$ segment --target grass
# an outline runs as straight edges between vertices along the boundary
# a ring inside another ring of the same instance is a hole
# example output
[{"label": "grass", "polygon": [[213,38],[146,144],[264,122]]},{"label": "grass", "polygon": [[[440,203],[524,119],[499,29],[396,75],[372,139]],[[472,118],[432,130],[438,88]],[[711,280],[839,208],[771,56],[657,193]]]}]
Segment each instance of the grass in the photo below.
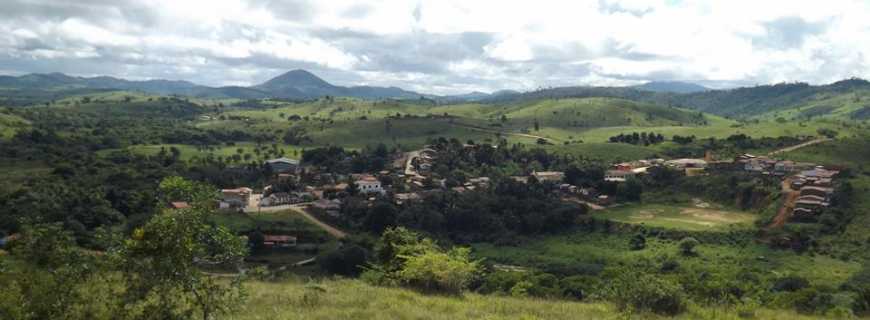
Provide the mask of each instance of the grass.
[{"label": "grass", "polygon": [[326,233],[303,217],[293,211],[289,210],[285,211],[243,214],[229,213],[212,215],[211,219],[216,223],[226,227],[235,233],[246,233],[257,229],[264,230],[278,230],[316,232],[326,235]]},{"label": "grass", "polygon": [[557,266],[603,266],[631,264],[643,259],[655,260],[663,256],[670,256],[677,260],[683,269],[698,272],[722,273],[734,276],[742,270],[753,270],[766,277],[774,277],[784,275],[797,275],[807,279],[814,284],[836,287],[840,285],[861,268],[860,263],[836,259],[826,256],[801,255],[792,251],[771,249],[765,245],[749,241],[744,244],[726,244],[704,243],[697,248],[698,257],[683,257],[679,255],[678,241],[647,237],[646,248],[642,250],[629,250],[629,240],[634,234],[576,231],[563,234],[535,237],[517,246],[500,246],[487,243],[473,244],[475,255],[492,262],[542,270]]},{"label": "grass", "polygon": [[[346,319],[452,319],[590,319],[741,319],[735,310],[715,308],[708,308],[690,305],[686,312],[673,318],[647,314],[628,315],[620,312],[612,305],[607,303],[519,298],[468,293],[460,297],[422,294],[408,289],[370,286],[359,280],[337,279],[327,279],[311,282],[299,279],[291,279],[277,282],[252,281],[245,284],[250,297],[242,309],[226,318],[235,320]],[[791,320],[825,319],[825,318],[798,314],[792,311],[761,309],[756,312],[756,319]]]},{"label": "grass", "polygon": [[648,205],[633,205],[623,206],[598,212],[597,216],[620,222],[673,229],[696,231],[724,231],[751,228],[757,216],[747,213],[707,208],[646,204]]}]

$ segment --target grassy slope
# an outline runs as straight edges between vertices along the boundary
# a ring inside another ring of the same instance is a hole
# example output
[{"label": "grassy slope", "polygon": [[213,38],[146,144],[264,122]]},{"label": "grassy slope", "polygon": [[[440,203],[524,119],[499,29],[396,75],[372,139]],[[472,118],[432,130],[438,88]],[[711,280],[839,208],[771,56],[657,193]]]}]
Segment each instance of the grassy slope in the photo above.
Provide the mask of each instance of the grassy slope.
[{"label": "grassy slope", "polygon": [[[227,318],[236,320],[297,319],[315,320],[320,319],[379,319],[577,319],[665,319],[651,314],[628,316],[619,313],[612,305],[601,303],[588,303],[466,294],[461,297],[426,295],[406,289],[371,286],[357,280],[342,280],[336,279],[307,284],[299,279],[280,282],[250,282],[246,286],[250,294],[248,303],[242,309]],[[733,310],[710,309],[691,306],[688,311],[674,319],[740,319]],[[798,314],[791,311],[775,310],[759,310],[756,319],[822,319]]]},{"label": "grassy slope", "polygon": [[870,113],[865,113],[857,112],[865,108],[870,108],[870,92],[863,90],[837,94],[828,93],[816,95],[810,100],[787,109],[766,113],[759,116],[759,118],[775,119],[779,117],[792,120],[801,120],[809,118],[819,118],[833,120],[866,120],[870,117]]},{"label": "grassy slope", "polygon": [[18,130],[27,128],[30,126],[30,122],[20,117],[13,115],[0,113],[0,139],[4,139],[12,137]]},{"label": "grassy slope", "polygon": [[762,244],[751,243],[744,246],[713,244],[705,243],[698,247],[699,258],[679,256],[677,242],[647,237],[647,249],[636,251],[629,249],[629,238],[633,235],[617,233],[611,234],[599,233],[574,232],[564,234],[537,237],[519,246],[500,246],[484,243],[474,245],[475,254],[485,258],[492,262],[536,268],[556,264],[568,265],[587,264],[623,264],[635,262],[642,258],[654,259],[661,256],[671,256],[678,260],[681,265],[688,269],[736,275],[742,269],[754,270],[771,276],[777,274],[792,274],[804,277],[816,284],[826,284],[836,287],[861,268],[859,263],[847,262],[824,256],[799,255],[791,251],[771,249]]}]

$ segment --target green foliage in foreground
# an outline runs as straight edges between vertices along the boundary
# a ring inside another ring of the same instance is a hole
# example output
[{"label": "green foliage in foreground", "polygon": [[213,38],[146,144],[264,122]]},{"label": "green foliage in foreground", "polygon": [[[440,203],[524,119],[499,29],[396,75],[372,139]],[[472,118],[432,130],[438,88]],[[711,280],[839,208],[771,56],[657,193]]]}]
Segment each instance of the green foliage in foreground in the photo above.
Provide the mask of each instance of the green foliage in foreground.
[{"label": "green foliage in foreground", "polygon": [[470,256],[470,249],[457,247],[449,250],[440,249],[433,240],[423,237],[402,227],[386,229],[381,238],[380,245],[375,249],[379,261],[366,270],[362,277],[377,284],[403,284],[429,292],[436,292],[454,294],[459,294],[469,286],[471,282],[480,272],[480,262],[472,260]]},{"label": "green foliage in foreground", "polygon": [[494,319],[582,319],[586,320],[607,319],[688,319],[696,320],[713,319],[756,319],[789,320],[830,319],[830,317],[803,315],[793,311],[764,309],[752,304],[726,308],[718,307],[700,307],[690,303],[685,305],[685,312],[676,316],[662,316],[640,311],[633,314],[622,312],[614,305],[606,303],[585,303],[562,300],[510,297],[469,293],[459,296],[427,295],[409,289],[373,286],[358,280],[337,279],[312,282],[298,278],[276,282],[249,281],[244,286],[249,295],[249,302],[240,310],[227,318],[237,320],[280,320],[303,319],[307,320],[348,319],[366,320],[371,319]]}]

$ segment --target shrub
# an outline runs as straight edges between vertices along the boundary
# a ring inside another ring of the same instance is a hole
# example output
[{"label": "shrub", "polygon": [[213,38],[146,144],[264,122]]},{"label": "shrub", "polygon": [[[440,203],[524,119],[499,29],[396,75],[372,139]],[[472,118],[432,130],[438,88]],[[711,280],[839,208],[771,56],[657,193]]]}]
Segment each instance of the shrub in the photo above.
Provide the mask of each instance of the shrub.
[{"label": "shrub", "polygon": [[359,275],[362,270],[361,267],[365,264],[367,254],[366,250],[356,245],[350,245],[343,248],[331,251],[317,258],[318,263],[323,270],[335,274],[350,276],[354,276]]},{"label": "shrub", "polygon": [[428,290],[457,294],[467,288],[469,284],[476,275],[479,269],[478,262],[470,259],[470,248],[454,248],[449,251],[443,252],[436,250],[431,250],[418,255],[408,257],[398,276],[404,282]]},{"label": "shrub", "polygon": [[629,246],[631,250],[640,250],[645,249],[646,245],[646,239],[644,235],[640,233],[638,233],[633,236],[629,241]]},{"label": "shrub", "polygon": [[800,290],[808,287],[809,283],[806,279],[796,276],[785,276],[787,277],[780,278],[775,281],[773,285],[772,290],[778,292],[785,291],[792,292]]},{"label": "shrub", "polygon": [[637,274],[632,270],[625,270],[620,277],[614,280],[609,291],[610,298],[614,301],[621,310],[630,310],[647,311],[665,315],[675,315],[680,313],[685,310],[685,299],[683,295],[683,288],[679,285],[668,280],[648,274]]},{"label": "shrub", "polygon": [[681,240],[678,245],[681,254],[685,256],[692,256],[696,255],[695,247],[701,243],[696,239],[692,237],[686,237]]}]

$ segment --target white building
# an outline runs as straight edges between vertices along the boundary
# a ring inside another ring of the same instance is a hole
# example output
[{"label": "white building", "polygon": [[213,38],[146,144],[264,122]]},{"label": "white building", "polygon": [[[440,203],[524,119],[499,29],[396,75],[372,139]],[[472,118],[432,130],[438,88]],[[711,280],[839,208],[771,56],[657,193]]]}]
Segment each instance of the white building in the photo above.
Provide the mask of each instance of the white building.
[{"label": "white building", "polygon": [[376,178],[372,176],[365,176],[356,181],[355,182],[357,189],[362,193],[368,194],[371,193],[376,193],[383,194],[384,190],[382,187],[381,182]]}]

